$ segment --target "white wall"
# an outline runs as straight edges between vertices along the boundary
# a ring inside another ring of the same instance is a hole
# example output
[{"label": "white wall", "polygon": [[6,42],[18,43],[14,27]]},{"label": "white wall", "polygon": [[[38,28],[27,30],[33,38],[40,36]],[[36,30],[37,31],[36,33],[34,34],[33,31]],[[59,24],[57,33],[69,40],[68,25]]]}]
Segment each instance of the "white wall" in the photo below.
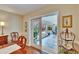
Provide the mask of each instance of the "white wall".
[{"label": "white wall", "polygon": [[[22,17],[19,15],[14,14],[10,13],[0,10],[0,21],[4,21],[5,23],[4,31],[4,35],[7,35],[5,34],[9,35],[9,41],[11,41],[10,34],[12,32],[17,32],[22,33],[22,24],[23,26],[22,21]],[[1,33],[1,26],[0,28],[0,35]]]}]

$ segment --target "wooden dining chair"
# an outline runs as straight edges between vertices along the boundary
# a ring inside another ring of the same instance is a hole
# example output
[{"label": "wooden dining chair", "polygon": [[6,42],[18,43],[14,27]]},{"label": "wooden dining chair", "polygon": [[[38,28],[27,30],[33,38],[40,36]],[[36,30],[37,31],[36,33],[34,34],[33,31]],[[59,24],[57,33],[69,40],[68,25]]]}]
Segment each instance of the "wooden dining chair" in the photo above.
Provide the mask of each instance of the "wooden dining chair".
[{"label": "wooden dining chair", "polygon": [[15,42],[18,40],[19,34],[18,32],[12,32],[11,34],[10,32],[11,38],[12,40],[10,41]]},{"label": "wooden dining chair", "polygon": [[27,45],[26,44],[27,40],[25,36],[19,36],[18,41],[18,43],[17,44],[23,48]]}]

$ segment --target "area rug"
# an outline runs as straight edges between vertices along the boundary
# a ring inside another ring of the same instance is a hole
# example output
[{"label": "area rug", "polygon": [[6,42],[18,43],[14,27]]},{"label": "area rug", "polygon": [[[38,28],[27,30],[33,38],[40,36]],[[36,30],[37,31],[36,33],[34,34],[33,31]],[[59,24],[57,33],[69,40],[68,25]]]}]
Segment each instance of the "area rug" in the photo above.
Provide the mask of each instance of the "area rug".
[{"label": "area rug", "polygon": [[21,48],[19,45],[15,44],[11,45],[7,47],[0,49],[0,54],[8,54],[17,50]]}]

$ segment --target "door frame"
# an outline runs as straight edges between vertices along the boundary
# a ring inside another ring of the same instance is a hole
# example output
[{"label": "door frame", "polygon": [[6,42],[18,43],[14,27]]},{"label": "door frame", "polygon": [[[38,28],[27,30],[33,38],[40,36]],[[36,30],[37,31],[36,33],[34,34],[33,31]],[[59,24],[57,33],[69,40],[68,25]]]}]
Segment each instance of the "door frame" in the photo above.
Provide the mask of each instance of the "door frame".
[{"label": "door frame", "polygon": [[[59,40],[58,40],[58,34],[60,30],[59,23],[60,23],[60,18],[59,18],[59,11],[50,12],[46,14],[40,15],[39,16],[32,17],[28,19],[31,21],[32,19],[41,18],[41,17],[46,17],[46,16],[54,15],[57,14],[57,20],[59,21],[57,23],[58,26],[57,27],[58,29],[57,29],[57,45],[58,45],[58,42]],[[33,44],[33,41],[32,40],[34,40],[32,39],[32,34],[30,36],[31,38],[29,40],[31,40],[31,46],[33,46],[37,48],[42,50],[42,46],[40,45],[40,47],[37,47],[37,46],[32,45]],[[31,30],[32,28],[30,28]],[[42,42],[40,42],[42,44]],[[57,46],[58,49],[58,46]],[[31,25],[33,25],[31,24]],[[41,25],[41,24],[40,24]],[[31,27],[31,26],[30,26]],[[43,51],[44,51],[44,50]]]}]

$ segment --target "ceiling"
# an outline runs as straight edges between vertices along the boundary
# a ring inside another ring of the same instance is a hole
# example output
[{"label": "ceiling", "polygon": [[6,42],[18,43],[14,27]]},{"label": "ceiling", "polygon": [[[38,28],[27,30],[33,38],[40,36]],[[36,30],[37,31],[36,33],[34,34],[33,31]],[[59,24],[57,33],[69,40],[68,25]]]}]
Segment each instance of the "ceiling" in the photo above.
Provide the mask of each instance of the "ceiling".
[{"label": "ceiling", "polygon": [[30,12],[32,12],[41,8],[45,6],[45,4],[0,4],[0,9],[8,12],[15,13],[20,15],[24,15]]}]

